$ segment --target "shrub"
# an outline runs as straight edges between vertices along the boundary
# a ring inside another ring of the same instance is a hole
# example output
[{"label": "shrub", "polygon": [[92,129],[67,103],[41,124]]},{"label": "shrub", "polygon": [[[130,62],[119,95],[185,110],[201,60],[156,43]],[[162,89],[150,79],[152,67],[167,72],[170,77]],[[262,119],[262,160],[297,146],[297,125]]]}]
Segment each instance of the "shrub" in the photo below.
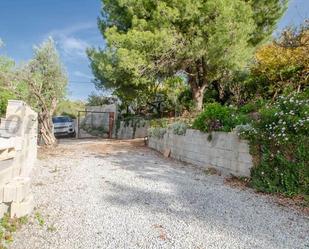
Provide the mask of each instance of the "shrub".
[{"label": "shrub", "polygon": [[187,124],[183,122],[178,121],[180,122],[176,122],[170,125],[169,128],[172,129],[173,133],[176,135],[185,135],[186,133],[187,128]]},{"label": "shrub", "polygon": [[[269,148],[265,146],[261,160],[258,166],[252,169],[252,180],[251,182],[252,186],[261,191],[268,192],[280,192],[289,195],[302,194],[309,195],[309,174],[308,163],[309,139],[303,139],[303,140],[289,147],[294,153],[287,153],[287,151],[278,151],[275,153]],[[292,154],[293,156],[289,158]]]},{"label": "shrub", "polygon": [[231,112],[229,108],[225,106],[223,106],[217,103],[212,103],[205,106],[204,111],[197,116],[193,123],[193,128],[196,129],[200,130],[204,132],[210,132],[216,130],[230,131],[229,130],[230,121],[229,117],[231,116]]},{"label": "shrub", "polygon": [[0,116],[4,115],[6,111],[8,100],[14,98],[14,95],[10,92],[6,90],[0,88]]},{"label": "shrub", "polygon": [[222,131],[228,132],[232,130],[236,125],[241,124],[245,124],[250,121],[247,115],[243,114],[236,114],[236,111],[231,107],[223,106],[218,103],[212,103],[206,105],[203,112],[194,120],[193,124],[193,128],[203,131],[203,132]]},{"label": "shrub", "polygon": [[167,128],[169,121],[167,118],[163,118],[161,119],[154,119],[150,121],[150,126],[153,127],[163,128]]},{"label": "shrub", "polygon": [[255,167],[252,170],[252,185],[260,190],[270,192],[281,192],[289,195],[300,194],[309,195],[309,104],[308,91],[300,94],[296,93],[278,98],[276,102],[268,105],[264,108],[260,110],[260,119],[252,123],[252,127],[247,129],[239,129],[239,135],[246,138],[251,141],[252,152],[256,159]]},{"label": "shrub", "polygon": [[259,111],[259,109],[263,107],[265,104],[263,99],[259,99],[251,102],[249,102],[243,105],[239,108],[239,113],[247,114]]},{"label": "shrub", "polygon": [[158,139],[162,139],[167,130],[166,128],[154,127],[152,127],[148,129],[148,135],[149,137],[153,137]]}]

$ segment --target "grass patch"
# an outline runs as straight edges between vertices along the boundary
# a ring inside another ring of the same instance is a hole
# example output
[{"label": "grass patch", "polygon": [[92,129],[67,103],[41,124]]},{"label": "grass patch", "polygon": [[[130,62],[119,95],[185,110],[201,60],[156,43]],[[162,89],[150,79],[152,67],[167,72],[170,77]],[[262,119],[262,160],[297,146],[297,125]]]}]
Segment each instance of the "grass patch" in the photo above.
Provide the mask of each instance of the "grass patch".
[{"label": "grass patch", "polygon": [[11,218],[7,212],[0,220],[0,249],[5,249],[7,245],[13,242],[13,233],[19,230],[22,226],[28,222],[28,217],[26,216],[19,218]]}]

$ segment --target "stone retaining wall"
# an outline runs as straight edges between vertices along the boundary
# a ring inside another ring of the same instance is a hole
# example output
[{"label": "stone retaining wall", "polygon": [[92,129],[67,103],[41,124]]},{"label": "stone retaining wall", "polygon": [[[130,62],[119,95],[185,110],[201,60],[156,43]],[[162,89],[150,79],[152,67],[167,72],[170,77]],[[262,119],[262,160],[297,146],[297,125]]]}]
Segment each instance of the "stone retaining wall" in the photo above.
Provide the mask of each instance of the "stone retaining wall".
[{"label": "stone retaining wall", "polygon": [[34,165],[37,155],[37,136],[38,128],[37,113],[35,112],[22,101],[9,101],[5,118],[1,119],[0,128],[0,217],[4,216],[4,213],[9,212],[12,218],[13,216],[20,217],[29,214],[33,208],[33,197],[30,192],[30,174]]},{"label": "stone retaining wall", "polygon": [[250,170],[253,165],[251,156],[249,152],[249,146],[246,140],[240,140],[235,133],[217,132],[212,132],[212,138],[209,142],[209,134],[203,133],[199,131],[191,129],[188,129],[185,135],[176,135],[169,129],[162,139],[151,137],[149,139],[149,147],[154,149],[163,153],[170,152],[171,157],[179,160],[197,165],[207,168],[212,167],[216,168],[224,173],[228,173],[239,176],[250,176]]}]

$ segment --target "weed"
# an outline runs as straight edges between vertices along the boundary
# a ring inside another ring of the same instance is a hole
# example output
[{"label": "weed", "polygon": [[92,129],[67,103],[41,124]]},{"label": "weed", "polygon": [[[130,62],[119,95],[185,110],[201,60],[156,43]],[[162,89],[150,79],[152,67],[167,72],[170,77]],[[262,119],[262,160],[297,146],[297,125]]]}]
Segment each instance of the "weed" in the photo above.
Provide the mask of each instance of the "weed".
[{"label": "weed", "polygon": [[22,225],[26,224],[28,221],[28,217],[26,216],[19,218],[13,217],[15,218],[11,218],[7,212],[0,220],[0,249],[4,249],[6,248],[6,244],[14,242],[13,241],[13,233],[20,229]]},{"label": "weed", "polygon": [[42,216],[39,212],[36,212],[35,214],[35,218],[38,222],[40,226],[44,226],[45,222],[45,221]]}]

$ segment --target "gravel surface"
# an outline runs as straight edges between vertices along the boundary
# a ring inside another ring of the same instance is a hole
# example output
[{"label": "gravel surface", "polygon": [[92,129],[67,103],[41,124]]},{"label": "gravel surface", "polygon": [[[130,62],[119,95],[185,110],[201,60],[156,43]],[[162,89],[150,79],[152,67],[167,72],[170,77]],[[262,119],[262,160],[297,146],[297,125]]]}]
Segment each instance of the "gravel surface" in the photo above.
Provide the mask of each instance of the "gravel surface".
[{"label": "gravel surface", "polygon": [[10,248],[32,249],[57,248],[69,249],[82,248],[178,248],[281,248],[309,248],[309,218],[277,205],[268,197],[256,194],[251,190],[242,190],[225,185],[222,177],[215,175],[208,175],[200,169],[164,158],[155,152],[139,146],[138,142],[86,141],[67,140],[51,153],[42,152],[34,173],[32,189],[35,197],[36,209],[26,225],[17,233]]}]

